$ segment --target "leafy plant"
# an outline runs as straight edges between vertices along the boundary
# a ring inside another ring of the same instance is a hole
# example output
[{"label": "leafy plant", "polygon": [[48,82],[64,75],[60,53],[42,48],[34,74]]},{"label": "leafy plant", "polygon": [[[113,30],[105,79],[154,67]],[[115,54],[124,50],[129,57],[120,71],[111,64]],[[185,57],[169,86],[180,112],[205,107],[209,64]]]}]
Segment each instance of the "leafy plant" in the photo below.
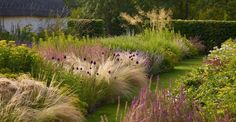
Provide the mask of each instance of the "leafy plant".
[{"label": "leafy plant", "polygon": [[[215,48],[215,50],[211,51],[211,52],[206,59],[205,64],[201,67],[189,74],[184,77],[179,81],[184,81],[180,83],[182,86],[186,88],[187,96],[192,99],[194,99],[200,102],[201,103],[203,108],[210,111],[213,110],[217,110],[218,115],[219,114],[224,114],[225,112],[229,112],[233,117],[235,119],[236,112],[234,108],[236,107],[235,100],[236,100],[235,96],[236,92],[235,91],[236,87],[235,85],[236,81],[235,76],[236,76],[235,71],[236,66],[235,68],[236,61],[235,57],[236,51],[236,45],[235,41],[231,40],[229,40],[222,44],[221,48]],[[214,113],[209,112],[212,114]]]},{"label": "leafy plant", "polygon": [[24,45],[16,46],[15,42],[13,41],[9,41],[4,40],[0,41],[0,68],[1,72],[11,72],[15,73],[24,72],[30,72],[35,69],[39,68],[41,60],[39,56],[36,52]]}]

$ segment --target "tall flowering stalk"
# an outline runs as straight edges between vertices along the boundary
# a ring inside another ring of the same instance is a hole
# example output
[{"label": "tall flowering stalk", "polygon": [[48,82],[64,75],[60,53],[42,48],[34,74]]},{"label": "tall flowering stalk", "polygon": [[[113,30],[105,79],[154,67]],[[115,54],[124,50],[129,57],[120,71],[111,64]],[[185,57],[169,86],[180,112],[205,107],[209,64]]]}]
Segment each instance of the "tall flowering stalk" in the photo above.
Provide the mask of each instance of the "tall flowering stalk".
[{"label": "tall flowering stalk", "polygon": [[170,91],[171,90],[166,90],[158,91],[154,92],[154,93],[147,88],[146,87],[141,90],[141,91],[138,97],[136,97],[132,100],[131,105],[129,108],[122,121],[125,122],[191,122],[195,121],[196,122],[210,121],[229,122],[233,120],[226,114],[224,117],[208,116],[208,114],[201,110],[201,108],[197,103],[189,101],[185,95],[183,90],[182,88],[178,94],[179,95],[172,95]]}]

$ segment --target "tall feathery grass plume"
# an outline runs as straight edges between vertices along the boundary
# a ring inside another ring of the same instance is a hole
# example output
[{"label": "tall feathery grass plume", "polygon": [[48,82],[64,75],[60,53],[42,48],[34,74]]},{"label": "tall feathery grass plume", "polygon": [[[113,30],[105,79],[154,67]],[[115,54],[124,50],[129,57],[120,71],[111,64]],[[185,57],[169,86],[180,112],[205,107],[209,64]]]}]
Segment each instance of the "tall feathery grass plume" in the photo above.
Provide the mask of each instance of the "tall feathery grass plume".
[{"label": "tall feathery grass plume", "polygon": [[21,121],[28,122],[45,121],[43,122],[52,121],[77,122],[85,121],[82,113],[72,103],[78,99],[74,97],[67,90],[63,90],[58,87],[60,86],[55,86],[51,85],[48,87],[41,82],[36,81],[32,79],[25,77],[17,79],[17,80],[0,77],[0,96],[1,100],[0,105],[0,121]]}]

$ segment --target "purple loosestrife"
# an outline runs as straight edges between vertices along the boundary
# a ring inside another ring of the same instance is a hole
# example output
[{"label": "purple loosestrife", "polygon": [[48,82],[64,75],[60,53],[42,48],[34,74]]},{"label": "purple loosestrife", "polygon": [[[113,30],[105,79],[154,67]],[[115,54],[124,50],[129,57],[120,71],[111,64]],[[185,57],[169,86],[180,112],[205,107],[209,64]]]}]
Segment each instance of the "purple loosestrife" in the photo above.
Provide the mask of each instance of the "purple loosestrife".
[{"label": "purple loosestrife", "polygon": [[168,91],[164,90],[162,91],[158,91],[154,93],[152,92],[147,88],[143,88],[140,93],[139,97],[133,99],[130,107],[127,113],[124,117],[124,122],[181,122],[179,121],[188,122],[202,120],[203,120],[203,118],[197,110],[197,108],[194,104],[190,104],[186,98],[185,97],[183,91],[180,92],[179,96],[171,96]]},{"label": "purple loosestrife", "polygon": [[197,122],[212,121],[225,122],[229,122],[233,121],[232,117],[228,114],[226,113],[224,116],[210,115],[204,111],[201,109],[200,105],[195,102],[188,100],[184,93],[184,91],[182,87],[179,92],[178,95],[174,95],[168,90],[164,90],[158,91],[157,89],[154,93],[146,87],[144,87],[140,92],[139,96],[132,99],[131,105],[125,115],[124,114],[123,122]]}]

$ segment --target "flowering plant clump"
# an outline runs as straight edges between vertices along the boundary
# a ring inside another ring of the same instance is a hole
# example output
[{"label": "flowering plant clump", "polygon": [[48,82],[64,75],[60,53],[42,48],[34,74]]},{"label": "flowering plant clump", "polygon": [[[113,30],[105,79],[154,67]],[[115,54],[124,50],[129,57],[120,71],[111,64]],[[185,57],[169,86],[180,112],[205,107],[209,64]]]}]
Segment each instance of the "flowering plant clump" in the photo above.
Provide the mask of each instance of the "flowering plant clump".
[{"label": "flowering plant clump", "polygon": [[220,116],[211,115],[202,110],[200,105],[197,102],[191,101],[188,99],[184,92],[184,89],[181,88],[179,93],[177,95],[171,94],[173,93],[169,90],[164,90],[153,92],[149,89],[145,87],[141,90],[141,91],[138,97],[136,97],[132,100],[131,105],[128,109],[128,110],[124,116],[120,118],[120,121],[125,122],[191,122],[195,121],[198,122],[209,121],[228,122],[232,121],[232,117],[227,114],[222,117]]},{"label": "flowering plant clump", "polygon": [[[143,66],[144,62],[141,62],[144,60],[140,60],[134,59],[137,61],[133,62],[130,62],[133,60],[129,59],[130,61],[129,63],[125,58],[112,57],[110,57],[106,60],[100,63],[92,60],[90,61],[84,60],[79,58],[74,55],[70,55],[72,56],[68,56],[68,57],[63,64],[64,69],[65,69],[74,73],[74,74],[86,76],[95,78],[98,85],[101,81],[105,81],[109,84],[110,88],[113,92],[111,93],[118,95],[124,95],[126,96],[135,91],[135,89],[140,88],[144,85],[145,85],[147,80],[147,76],[145,72],[145,67]],[[121,52],[120,55],[122,55]]]},{"label": "flowering plant clump", "polygon": [[[81,86],[79,96],[89,105],[88,109],[93,109],[94,106],[103,100],[110,98],[113,98],[117,96],[122,96],[129,97],[135,92],[141,88],[142,86],[146,84],[147,80],[147,76],[146,72],[148,69],[148,63],[149,65],[148,57],[144,53],[138,52],[126,52],[118,51],[112,54],[112,51],[107,48],[105,48],[98,44],[94,44],[90,45],[86,44],[76,48],[76,50],[70,51],[63,51],[58,50],[53,47],[46,48],[46,50],[41,50],[45,47],[40,48],[41,55],[47,60],[53,63],[57,67],[61,67],[69,73],[76,75],[80,77],[87,78],[87,80],[81,81]],[[85,98],[87,93],[91,96],[97,94],[97,99],[93,98],[93,100]],[[69,50],[68,48],[64,50]]]},{"label": "flowering plant clump", "polygon": [[130,107],[128,111],[124,117],[123,122],[141,122],[139,121],[146,122],[178,122],[183,121],[181,122],[190,121],[199,121],[204,119],[201,115],[201,114],[198,110],[198,106],[194,105],[196,104],[191,104],[186,98],[182,90],[178,96],[172,96],[168,90],[158,91],[154,92],[156,93],[151,92],[148,88],[145,88],[141,90],[140,95],[136,98],[133,99]]}]

